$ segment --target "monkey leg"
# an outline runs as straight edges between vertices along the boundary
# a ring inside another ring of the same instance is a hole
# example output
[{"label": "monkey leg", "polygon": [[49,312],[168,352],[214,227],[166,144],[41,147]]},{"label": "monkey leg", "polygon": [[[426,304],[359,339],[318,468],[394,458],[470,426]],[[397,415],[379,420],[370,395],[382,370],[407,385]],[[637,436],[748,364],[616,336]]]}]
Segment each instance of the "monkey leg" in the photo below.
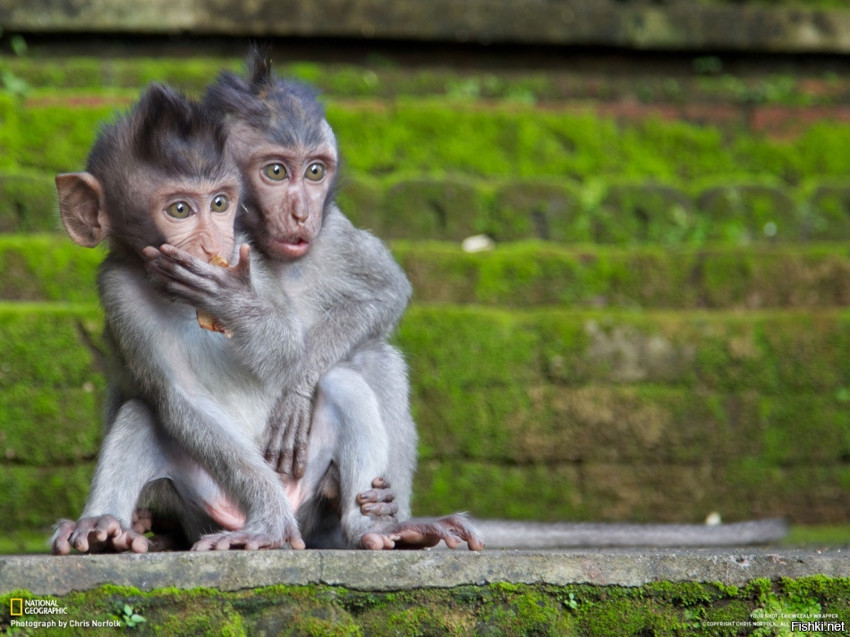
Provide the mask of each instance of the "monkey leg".
[{"label": "monkey leg", "polygon": [[[338,477],[339,522],[346,547],[360,548],[364,534],[395,524],[399,518],[409,518],[410,491],[415,460],[416,432],[408,409],[408,390],[404,363],[397,351],[382,342],[376,342],[360,350],[349,362],[335,366],[320,378],[311,429],[305,483],[316,485],[331,465]],[[310,514],[301,514],[305,529],[310,526]],[[311,485],[306,491],[315,491]]]},{"label": "monkey leg", "polygon": [[120,407],[102,444],[89,497],[80,519],[76,522],[68,520],[60,521],[51,540],[52,553],[57,554],[69,554],[72,548],[82,552],[126,551],[145,552],[149,549],[145,536],[132,529],[133,511],[145,485],[162,473],[164,457],[155,431],[153,414],[144,402],[132,399]]}]

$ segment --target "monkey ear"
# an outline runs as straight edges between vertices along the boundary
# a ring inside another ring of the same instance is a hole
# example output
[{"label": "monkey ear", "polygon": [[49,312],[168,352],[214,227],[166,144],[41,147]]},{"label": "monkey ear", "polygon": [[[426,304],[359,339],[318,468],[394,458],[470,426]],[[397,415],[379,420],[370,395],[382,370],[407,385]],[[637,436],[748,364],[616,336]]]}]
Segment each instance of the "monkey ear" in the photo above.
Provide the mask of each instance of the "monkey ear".
[{"label": "monkey ear", "polygon": [[109,233],[109,224],[103,201],[103,189],[97,178],[87,172],[58,174],[55,181],[59,197],[60,217],[69,236],[77,244],[86,247],[96,247]]}]

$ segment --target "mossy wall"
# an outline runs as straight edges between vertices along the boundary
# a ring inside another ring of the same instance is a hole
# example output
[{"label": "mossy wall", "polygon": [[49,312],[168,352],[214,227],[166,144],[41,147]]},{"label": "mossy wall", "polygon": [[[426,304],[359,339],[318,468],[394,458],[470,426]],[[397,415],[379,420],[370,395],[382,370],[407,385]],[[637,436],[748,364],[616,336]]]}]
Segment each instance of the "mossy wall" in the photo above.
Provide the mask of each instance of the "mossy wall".
[{"label": "mossy wall", "polygon": [[[401,70],[384,60],[365,65],[292,63],[286,71],[322,85],[345,160],[339,202],[355,221],[386,239],[414,284],[414,302],[395,337],[411,367],[414,411],[422,436],[414,506],[420,515],[464,508],[481,517],[696,522],[717,510],[728,520],[780,514],[800,523],[846,523],[850,502],[850,314],[850,253],[850,177],[843,110],[850,99],[850,82],[829,72],[739,76],[724,70],[721,59],[697,55],[685,72],[664,79],[647,73],[612,83],[590,72],[456,72],[440,67]],[[56,58],[0,57],[7,87],[0,96],[0,292],[0,530],[43,532],[60,516],[76,516],[84,501],[100,437],[99,412],[105,386],[94,275],[103,251],[75,248],[59,229],[52,180],[56,172],[81,169],[98,124],[129,104],[148,80],[165,80],[196,94],[221,68],[240,69],[236,58]],[[495,238],[495,251],[467,255],[458,242],[476,232]],[[564,625],[589,628],[567,613]]]},{"label": "mossy wall", "polygon": [[[76,629],[93,636],[114,634],[118,627],[131,625],[137,634],[195,635],[199,634],[244,635],[510,635],[595,636],[652,634],[727,635],[745,634],[764,635],[789,634],[793,621],[825,621],[847,625],[850,621],[846,600],[850,592],[850,580],[819,577],[775,581],[755,580],[743,588],[706,583],[655,583],[633,588],[583,585],[555,586],[499,583],[490,585],[391,592],[368,592],[323,585],[270,587],[230,593],[207,589],[184,591],[163,589],[145,593],[135,589],[109,586],[59,597],[39,597],[69,611],[66,616],[31,616],[20,619],[9,616],[11,598],[33,599],[25,590],[0,596],[0,627],[10,627],[11,620],[89,622]],[[56,626],[36,629],[38,635],[67,635],[69,629]],[[12,634],[27,634],[24,627],[12,627]]]}]

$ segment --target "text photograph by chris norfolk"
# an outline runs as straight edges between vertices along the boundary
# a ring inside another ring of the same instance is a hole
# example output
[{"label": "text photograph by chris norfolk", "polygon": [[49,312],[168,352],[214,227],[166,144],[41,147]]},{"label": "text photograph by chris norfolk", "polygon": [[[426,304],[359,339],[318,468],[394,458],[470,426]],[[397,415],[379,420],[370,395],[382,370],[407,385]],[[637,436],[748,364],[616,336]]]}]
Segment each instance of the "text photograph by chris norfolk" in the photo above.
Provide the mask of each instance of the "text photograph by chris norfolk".
[{"label": "text photograph by chris norfolk", "polygon": [[68,630],[74,633],[83,632],[88,629],[133,628],[146,621],[128,603],[116,603],[115,609],[101,609],[94,611],[83,608],[76,608],[66,600],[47,598],[11,597],[7,608],[3,609],[6,616],[0,619],[0,633],[27,634],[42,632],[49,634],[61,632]]}]

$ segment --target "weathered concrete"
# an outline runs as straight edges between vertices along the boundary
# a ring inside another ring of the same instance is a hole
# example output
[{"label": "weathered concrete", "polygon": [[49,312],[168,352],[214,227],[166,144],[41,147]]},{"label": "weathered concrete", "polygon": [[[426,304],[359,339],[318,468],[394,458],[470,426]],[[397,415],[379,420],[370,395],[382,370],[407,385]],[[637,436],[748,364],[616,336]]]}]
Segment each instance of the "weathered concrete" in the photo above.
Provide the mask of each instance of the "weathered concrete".
[{"label": "weathered concrete", "polygon": [[39,595],[59,595],[108,583],[148,590],[165,587],[187,588],[210,587],[230,591],[280,584],[301,585],[316,583],[342,586],[353,589],[380,591],[420,588],[440,588],[501,582],[561,585],[579,583],[602,585],[638,586],[655,581],[699,581],[741,585],[756,578],[802,577],[820,574],[843,578],[850,574],[850,551],[776,550],[763,549],[715,550],[706,549],[658,550],[611,549],[599,551],[576,550],[548,551],[438,551],[373,553],[353,551],[275,551],[211,553],[167,553],[139,555],[0,556],[0,594],[23,588]]},{"label": "weathered concrete", "polygon": [[629,47],[643,49],[716,49],[836,52],[850,52],[850,10],[809,10],[796,8],[721,6],[696,6],[691,2],[674,2],[665,6],[582,0],[490,0],[399,2],[391,0],[331,0],[324,2],[288,2],[217,0],[202,3],[191,0],[158,0],[142,3],[127,3],[122,0],[72,0],[68,2],[0,0],[0,23],[7,32],[42,33],[61,32],[162,34],[166,33],[219,34],[239,36],[287,36],[371,38],[492,43],[507,42],[566,45]]}]

